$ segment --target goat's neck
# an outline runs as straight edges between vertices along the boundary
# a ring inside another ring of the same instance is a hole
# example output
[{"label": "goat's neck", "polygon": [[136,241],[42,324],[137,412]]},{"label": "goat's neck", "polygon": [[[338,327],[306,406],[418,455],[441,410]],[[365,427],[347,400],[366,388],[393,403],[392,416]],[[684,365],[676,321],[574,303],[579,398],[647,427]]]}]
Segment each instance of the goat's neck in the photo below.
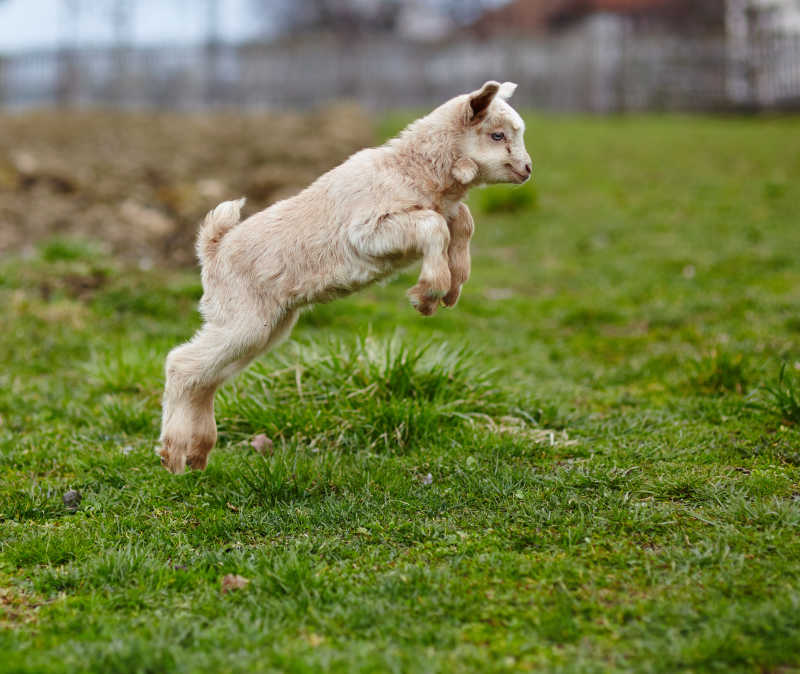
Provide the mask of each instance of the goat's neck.
[{"label": "goat's neck", "polygon": [[440,147],[433,149],[425,140],[412,137],[406,139],[395,147],[400,163],[407,177],[434,203],[444,208],[461,200],[466,194],[468,187],[455,180],[452,171],[455,160],[455,152]]}]

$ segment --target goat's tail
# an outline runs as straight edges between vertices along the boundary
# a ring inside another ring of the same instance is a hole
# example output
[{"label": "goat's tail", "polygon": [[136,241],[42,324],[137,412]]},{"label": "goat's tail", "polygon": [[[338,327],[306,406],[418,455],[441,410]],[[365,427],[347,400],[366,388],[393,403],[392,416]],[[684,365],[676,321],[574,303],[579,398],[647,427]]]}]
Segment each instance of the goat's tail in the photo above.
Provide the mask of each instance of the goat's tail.
[{"label": "goat's tail", "polygon": [[227,232],[240,222],[240,211],[246,200],[245,197],[237,200],[223,202],[207,214],[199,230],[196,243],[196,253],[202,265],[211,260],[215,257],[220,242]]}]

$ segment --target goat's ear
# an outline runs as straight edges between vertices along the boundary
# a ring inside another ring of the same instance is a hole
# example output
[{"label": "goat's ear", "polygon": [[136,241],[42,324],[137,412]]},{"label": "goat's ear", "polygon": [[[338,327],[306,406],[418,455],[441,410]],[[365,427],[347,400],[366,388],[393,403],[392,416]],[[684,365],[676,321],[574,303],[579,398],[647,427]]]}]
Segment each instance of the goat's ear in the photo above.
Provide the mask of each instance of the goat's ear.
[{"label": "goat's ear", "polygon": [[507,100],[512,97],[514,93],[517,88],[517,84],[512,82],[505,82],[501,84],[499,89],[497,93],[497,96],[502,99]]},{"label": "goat's ear", "polygon": [[468,120],[473,121],[481,118],[485,115],[490,104],[500,89],[500,84],[495,81],[487,81],[480,90],[475,91],[469,94],[469,101]]}]

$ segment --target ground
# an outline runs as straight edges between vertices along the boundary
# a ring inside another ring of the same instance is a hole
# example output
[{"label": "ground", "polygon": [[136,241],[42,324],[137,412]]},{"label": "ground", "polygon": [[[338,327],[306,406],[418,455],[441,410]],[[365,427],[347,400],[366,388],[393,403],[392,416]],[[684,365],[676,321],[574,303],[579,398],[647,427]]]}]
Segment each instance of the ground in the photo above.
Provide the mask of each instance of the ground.
[{"label": "ground", "polygon": [[[173,477],[155,457],[163,357],[197,328],[198,272],[131,266],[96,243],[54,238],[0,260],[0,356],[0,672],[369,672],[538,671],[557,672],[791,672],[800,669],[800,248],[800,119],[592,118],[529,117],[526,138],[535,163],[533,184],[474,192],[470,201],[476,221],[473,274],[457,307],[425,320],[403,298],[414,273],[304,314],[292,340],[224,389],[216,405],[221,437],[207,470]],[[407,118],[384,119],[379,133],[387,135]]]}]

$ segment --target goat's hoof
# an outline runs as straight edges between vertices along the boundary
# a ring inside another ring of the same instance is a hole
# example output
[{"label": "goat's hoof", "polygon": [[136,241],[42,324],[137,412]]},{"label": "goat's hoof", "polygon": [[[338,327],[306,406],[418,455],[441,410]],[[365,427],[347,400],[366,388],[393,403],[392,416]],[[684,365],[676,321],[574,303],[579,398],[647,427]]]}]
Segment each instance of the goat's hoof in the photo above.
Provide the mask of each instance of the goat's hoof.
[{"label": "goat's hoof", "polygon": [[438,307],[438,300],[436,301],[427,301],[415,307],[419,313],[425,316],[430,316],[434,315]]},{"label": "goat's hoof", "polygon": [[174,474],[179,474],[184,473],[187,467],[193,470],[203,470],[207,467],[208,455],[210,451],[210,447],[204,451],[204,447],[189,448],[181,447],[176,443],[164,439],[163,446],[160,450],[157,447],[156,452],[160,457],[162,465],[169,471]]},{"label": "goat's hoof", "polygon": [[451,288],[449,292],[445,295],[442,301],[446,307],[453,307],[457,303],[460,296],[461,289],[461,285],[459,285],[454,288]]},{"label": "goat's hoof", "polygon": [[187,462],[185,454],[179,452],[175,450],[170,451],[170,450],[166,444],[159,451],[157,448],[156,452],[160,457],[162,466],[170,472],[174,474],[180,474],[184,472],[186,467]]},{"label": "goat's hoof", "polygon": [[427,316],[433,315],[448,290],[436,286],[429,282],[421,280],[408,291],[407,295],[412,306],[421,314]]},{"label": "goat's hoof", "polygon": [[207,466],[208,458],[207,454],[204,455],[196,454],[187,457],[186,464],[190,469],[195,470],[205,470]]}]

